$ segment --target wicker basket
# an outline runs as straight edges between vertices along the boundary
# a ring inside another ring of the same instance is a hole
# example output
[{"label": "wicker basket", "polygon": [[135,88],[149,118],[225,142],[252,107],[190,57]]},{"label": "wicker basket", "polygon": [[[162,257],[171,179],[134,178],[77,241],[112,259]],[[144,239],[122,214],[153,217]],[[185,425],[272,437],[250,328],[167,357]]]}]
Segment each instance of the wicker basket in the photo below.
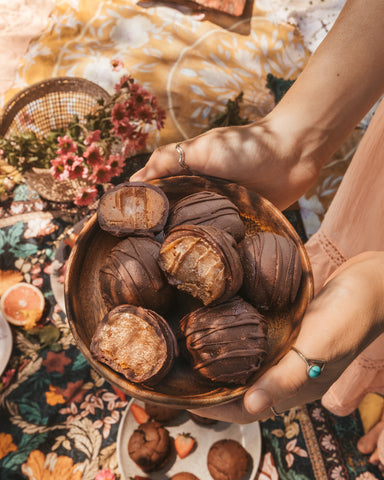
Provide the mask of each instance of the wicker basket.
[{"label": "wicker basket", "polygon": [[[55,129],[66,127],[73,118],[73,115],[78,115],[80,119],[92,111],[97,105],[97,100],[102,99],[107,100],[111,97],[102,87],[88,80],[75,77],[59,77],[37,83],[21,91],[4,107],[0,121],[0,136],[7,137],[33,131],[39,136],[43,136]],[[85,180],[71,180],[58,182],[51,175],[48,169],[33,169],[25,173],[25,179],[29,186],[38,192],[40,196],[51,201],[62,202],[70,202],[81,185],[88,184]],[[28,117],[28,123],[24,119]]]}]

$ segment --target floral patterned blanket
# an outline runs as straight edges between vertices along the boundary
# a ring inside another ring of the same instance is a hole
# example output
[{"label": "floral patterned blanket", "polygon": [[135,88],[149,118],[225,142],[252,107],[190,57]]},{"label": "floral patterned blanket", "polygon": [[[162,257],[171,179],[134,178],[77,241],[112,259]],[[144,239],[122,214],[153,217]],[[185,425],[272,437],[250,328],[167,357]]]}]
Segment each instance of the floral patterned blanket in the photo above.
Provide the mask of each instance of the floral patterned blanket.
[{"label": "floral patterned blanket", "polygon": [[[280,5],[285,2],[257,0],[248,3],[241,17],[191,11],[174,3],[126,0],[59,0],[54,3],[46,24],[34,38],[19,62],[12,87],[2,94],[0,100],[3,105],[23,88],[43,79],[60,76],[80,76],[93,81],[110,91],[124,73],[128,73],[156,95],[167,114],[165,129],[150,139],[150,150],[162,143],[181,140],[201,132],[216,115],[223,112],[227,101],[243,92],[242,116],[254,120],[266,114],[275,105],[275,97],[266,85],[268,74],[287,80],[295,80],[309,57],[311,44],[304,41],[297,27],[305,23],[305,15],[298,15],[296,24],[288,21],[287,9]],[[22,183],[0,207],[0,287],[14,280],[31,282],[43,290],[48,307],[43,325],[29,331],[12,326],[13,350],[1,374],[0,393],[0,480],[119,479],[121,474],[116,455],[118,429],[129,399],[92,370],[75,344],[64,313],[61,263],[69,248],[68,240],[71,230],[88,212],[45,201]],[[358,412],[344,418],[335,417],[315,403],[285,413],[283,417],[261,423],[262,454],[257,480],[296,479],[306,480],[343,479],[373,480],[381,478],[381,473],[356,450],[356,440],[364,433]],[[301,220],[297,212],[286,214],[303,236],[316,229],[338,185],[360,135],[358,130],[336,156],[307,197],[301,202],[305,231],[301,231]],[[300,14],[311,3],[311,8],[340,3],[333,1],[296,1],[292,3]]]},{"label": "floral patterned blanket", "polygon": [[[129,399],[92,370],[75,343],[66,320],[63,303],[63,265],[69,253],[72,228],[86,213],[49,203],[41,199],[25,185],[19,185],[11,199],[0,207],[0,286],[11,280],[12,275],[20,275],[20,279],[33,283],[43,291],[48,306],[43,323],[37,328],[30,330],[12,326],[13,348],[11,356],[1,375],[0,388],[0,478],[6,480],[84,480],[121,479],[116,453],[118,428]],[[262,453],[257,480],[298,479],[304,480],[347,479],[372,480],[381,478],[381,473],[356,450],[356,442],[363,432],[358,412],[344,418],[334,417],[317,402],[293,410],[278,418],[261,423]],[[292,211],[286,216],[300,232],[300,218]]]}]

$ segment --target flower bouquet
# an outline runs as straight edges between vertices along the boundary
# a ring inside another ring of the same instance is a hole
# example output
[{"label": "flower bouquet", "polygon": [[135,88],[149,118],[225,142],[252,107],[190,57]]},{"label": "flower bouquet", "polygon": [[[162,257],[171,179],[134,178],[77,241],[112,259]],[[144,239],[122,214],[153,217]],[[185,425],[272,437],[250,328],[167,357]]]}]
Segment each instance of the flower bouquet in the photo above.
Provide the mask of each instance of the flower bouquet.
[{"label": "flower bouquet", "polygon": [[35,175],[48,174],[56,184],[62,183],[68,196],[67,182],[76,185],[69,194],[72,202],[78,206],[86,206],[94,202],[112,178],[120,176],[123,172],[128,158],[146,147],[149,133],[154,129],[160,130],[164,126],[165,112],[158,104],[157,98],[145,89],[132,78],[124,75],[115,86],[115,91],[113,95],[97,99],[96,106],[83,116],[73,115],[65,127],[55,128],[42,135],[35,124],[33,115],[26,108],[18,116],[18,120],[25,128],[22,132],[14,133],[0,138],[0,159],[14,167],[26,178],[34,173]]}]

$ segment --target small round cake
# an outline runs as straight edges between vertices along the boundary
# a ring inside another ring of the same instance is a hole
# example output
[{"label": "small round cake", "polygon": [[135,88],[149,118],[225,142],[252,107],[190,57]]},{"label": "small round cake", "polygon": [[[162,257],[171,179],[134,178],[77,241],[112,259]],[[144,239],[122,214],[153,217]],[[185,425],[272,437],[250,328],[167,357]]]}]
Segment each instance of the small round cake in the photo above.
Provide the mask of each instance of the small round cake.
[{"label": "small round cake", "polygon": [[133,462],[146,473],[163,468],[170,459],[171,453],[171,440],[168,430],[158,422],[150,421],[140,425],[131,435],[128,442],[128,453]]},{"label": "small round cake", "polygon": [[147,183],[139,182],[125,182],[109,190],[101,197],[97,210],[97,217],[100,228],[115,236],[122,237],[129,235],[145,235],[157,233],[163,229],[168,217],[169,209],[169,203],[168,199],[162,190],[158,187]]},{"label": "small round cake", "polygon": [[185,224],[204,225],[214,226],[231,234],[237,242],[243,239],[245,235],[245,226],[240,216],[240,212],[236,205],[225,196],[209,191],[202,191],[187,196],[176,203],[170,210],[167,222],[165,226],[165,233],[168,233],[174,227]]},{"label": "small round cake", "polygon": [[171,477],[171,480],[198,480],[200,479],[193,474],[186,472],[181,472],[176,474]]},{"label": "small round cake", "polygon": [[165,424],[169,423],[178,418],[182,414],[184,410],[175,408],[167,407],[163,405],[160,405],[152,403],[145,403],[145,410],[150,417],[154,420],[159,422]]},{"label": "small round cake", "polygon": [[173,366],[175,358],[178,354],[178,344],[173,332],[167,322],[159,315],[153,311],[130,305],[121,305],[108,312],[98,326],[92,338],[90,349],[93,356],[99,361],[104,363],[133,383],[145,383],[149,385],[154,385],[164,378]]},{"label": "small round cake", "polygon": [[223,439],[214,443],[209,449],[207,457],[207,465],[210,473],[214,480],[241,480],[248,473],[251,466],[251,460],[250,456],[243,446],[237,441],[230,439]]},{"label": "small round cake", "polygon": [[154,310],[161,314],[166,312],[171,307],[175,294],[174,288],[170,286],[164,274],[158,265],[158,261],[161,244],[149,237],[128,237],[117,244],[109,253],[99,272],[99,283],[101,295],[107,307],[112,308],[122,304],[131,304]]},{"label": "small round cake", "polygon": [[183,317],[180,322],[180,329],[185,338],[185,347],[188,353],[194,370],[213,381],[234,384],[245,384],[253,374],[259,370],[263,363],[268,351],[266,322],[260,313],[249,303],[238,296],[226,302],[215,306],[202,307]]},{"label": "small round cake", "polygon": [[200,300],[205,305],[222,302],[234,296],[240,288],[243,280],[243,270],[234,239],[231,235],[215,227],[192,225],[182,225],[172,229],[165,239],[160,249],[159,262],[160,267],[165,273],[170,284]]},{"label": "small round cake", "polygon": [[288,307],[294,302],[300,286],[302,275],[302,268],[300,252],[292,240],[272,232],[262,232],[246,238],[237,246],[244,272],[244,278],[241,293],[248,301],[261,310],[281,310]]}]

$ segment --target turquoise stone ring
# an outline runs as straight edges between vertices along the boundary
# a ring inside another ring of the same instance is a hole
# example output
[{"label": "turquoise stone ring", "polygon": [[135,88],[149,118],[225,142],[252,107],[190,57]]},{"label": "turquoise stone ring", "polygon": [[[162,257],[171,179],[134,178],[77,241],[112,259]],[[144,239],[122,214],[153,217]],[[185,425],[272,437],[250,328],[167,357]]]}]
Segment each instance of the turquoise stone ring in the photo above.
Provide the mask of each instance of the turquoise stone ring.
[{"label": "turquoise stone ring", "polygon": [[296,352],[299,356],[305,363],[307,367],[307,374],[309,378],[315,378],[319,376],[324,368],[326,364],[326,362],[321,360],[307,359],[296,347],[291,347],[292,350]]}]

